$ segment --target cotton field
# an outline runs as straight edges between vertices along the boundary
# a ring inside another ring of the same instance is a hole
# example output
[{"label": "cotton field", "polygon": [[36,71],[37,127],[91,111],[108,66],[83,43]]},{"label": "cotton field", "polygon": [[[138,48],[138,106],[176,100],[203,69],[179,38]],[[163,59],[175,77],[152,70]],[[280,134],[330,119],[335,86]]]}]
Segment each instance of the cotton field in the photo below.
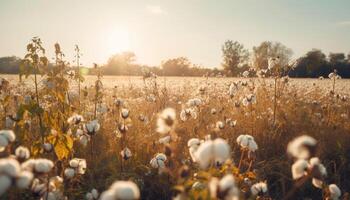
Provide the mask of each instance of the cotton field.
[{"label": "cotton field", "polygon": [[[104,77],[98,66],[90,69],[96,76],[83,76],[75,70],[69,69],[63,59],[59,46],[56,46],[56,64],[51,68],[38,68],[46,62],[43,56],[37,59],[40,49],[34,41],[23,61],[25,67],[22,76],[2,75],[0,79],[1,99],[0,166],[0,199],[40,199],[45,200],[74,199],[101,200],[162,199],[325,199],[349,199],[350,151],[350,100],[350,86],[348,80],[343,80],[336,72],[318,79],[294,79],[276,74],[268,79],[261,75],[255,78],[217,78],[163,77],[154,75],[141,77]],[[279,67],[272,64],[268,69],[272,72]]]}]

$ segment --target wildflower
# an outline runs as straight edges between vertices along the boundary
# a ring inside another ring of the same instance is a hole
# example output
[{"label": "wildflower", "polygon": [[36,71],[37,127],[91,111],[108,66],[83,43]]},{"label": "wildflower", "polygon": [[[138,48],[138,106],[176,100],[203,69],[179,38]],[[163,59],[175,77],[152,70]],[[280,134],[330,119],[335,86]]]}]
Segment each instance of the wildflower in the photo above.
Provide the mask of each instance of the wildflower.
[{"label": "wildflower", "polygon": [[309,136],[304,135],[296,138],[290,142],[289,143],[287,147],[287,152],[294,157],[298,159],[307,159],[314,154],[316,143],[317,145],[317,141],[313,138]]},{"label": "wildflower", "polygon": [[9,143],[15,141],[16,137],[13,131],[11,130],[0,130],[0,152],[4,151]]},{"label": "wildflower", "polygon": [[212,178],[209,183],[209,190],[212,198],[215,199],[225,199],[238,200],[239,198],[239,191],[236,185],[233,175],[229,174],[227,175],[226,175],[220,180],[217,179],[219,178]]},{"label": "wildflower", "polygon": [[132,154],[129,148],[125,147],[120,153],[122,157],[124,160],[128,160],[132,155]]},{"label": "wildflower", "polygon": [[83,116],[76,114],[68,118],[67,122],[70,124],[74,124],[76,125],[83,121],[83,119],[84,121]]},{"label": "wildflower", "polygon": [[165,168],[165,162],[167,159],[166,155],[161,153],[158,153],[155,157],[151,159],[150,164],[153,168],[157,168],[161,169]]},{"label": "wildflower", "polygon": [[170,132],[174,127],[175,126],[176,114],[175,110],[171,108],[167,108],[162,111],[157,120],[157,132],[162,133],[160,134],[165,134]]},{"label": "wildflower", "polygon": [[89,135],[93,135],[97,133],[97,132],[100,128],[100,123],[99,125],[98,120],[93,120],[91,121],[86,124],[85,123],[85,127]]},{"label": "wildflower", "polygon": [[134,182],[128,181],[115,181],[109,189],[101,194],[100,200],[125,200],[135,200],[140,198],[140,192],[138,187]]},{"label": "wildflower", "polygon": [[266,183],[264,182],[261,182],[257,183],[251,186],[250,190],[253,196],[261,196],[267,192],[268,188]]},{"label": "wildflower", "polygon": [[195,153],[196,161],[199,162],[200,167],[204,169],[208,167],[213,162],[215,162],[215,165],[219,165],[226,161],[229,158],[230,154],[230,148],[226,141],[220,138],[218,138],[213,141],[211,140],[206,141],[200,145],[198,149]]},{"label": "wildflower", "polygon": [[29,158],[30,157],[30,153],[28,148],[21,146],[20,146],[16,148],[15,153],[16,157],[20,160],[23,161]]},{"label": "wildflower", "polygon": [[193,138],[189,140],[187,144],[189,148],[189,152],[193,162],[196,162],[195,152],[198,150],[200,144],[200,140],[196,138]]},{"label": "wildflower", "polygon": [[240,148],[246,149],[251,152],[255,152],[258,148],[258,146],[254,139],[251,135],[239,135],[241,136],[237,137],[236,142],[242,147]]},{"label": "wildflower", "polygon": [[330,199],[333,200],[337,200],[339,199],[341,195],[341,191],[338,186],[334,184],[330,184],[328,188],[330,193]]}]

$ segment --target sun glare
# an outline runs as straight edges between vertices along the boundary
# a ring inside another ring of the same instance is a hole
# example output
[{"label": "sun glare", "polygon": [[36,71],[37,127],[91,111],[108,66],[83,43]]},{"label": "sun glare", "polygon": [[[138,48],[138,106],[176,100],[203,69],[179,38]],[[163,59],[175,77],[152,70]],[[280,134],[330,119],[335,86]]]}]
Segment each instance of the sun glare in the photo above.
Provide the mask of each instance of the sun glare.
[{"label": "sun glare", "polygon": [[107,41],[108,43],[107,45],[108,49],[108,53],[110,54],[114,54],[130,50],[130,40],[128,31],[124,30],[115,30],[111,32],[110,33]]}]

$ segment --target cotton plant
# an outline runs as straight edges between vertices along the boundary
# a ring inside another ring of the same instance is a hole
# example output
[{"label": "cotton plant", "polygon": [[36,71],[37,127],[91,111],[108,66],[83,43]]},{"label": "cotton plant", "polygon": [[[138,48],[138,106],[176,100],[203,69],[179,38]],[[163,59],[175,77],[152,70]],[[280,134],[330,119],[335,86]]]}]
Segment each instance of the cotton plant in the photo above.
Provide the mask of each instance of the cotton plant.
[{"label": "cotton plant", "polygon": [[166,155],[162,153],[159,153],[154,156],[156,157],[153,157],[150,161],[150,166],[153,168],[158,169],[158,172],[161,173],[166,169],[166,165],[167,157]]},{"label": "cotton plant", "polygon": [[140,199],[140,192],[138,187],[134,182],[130,181],[116,181],[111,185],[109,189],[103,192],[100,197],[100,200],[120,200],[118,199],[127,200],[135,200]]},{"label": "cotton plant", "polygon": [[243,163],[247,160],[249,163],[248,172],[251,168],[253,163],[254,157],[254,153],[258,148],[258,146],[254,139],[254,137],[250,135],[241,135],[237,137],[236,141],[239,146],[240,146],[241,152],[241,156],[238,167],[240,169]]},{"label": "cotton plant", "polygon": [[15,141],[16,137],[13,131],[11,130],[0,130],[0,152],[2,152],[6,150],[7,146],[11,143]]},{"label": "cotton plant", "polygon": [[98,200],[99,196],[99,193],[97,189],[93,188],[92,190],[86,193],[85,198],[87,200]]},{"label": "cotton plant", "polygon": [[[325,179],[327,175],[327,171],[326,167],[322,164],[320,159],[315,156],[317,148],[317,141],[312,137],[306,135],[302,135],[294,139],[288,144],[287,149],[287,153],[295,160],[291,167],[292,177],[296,182],[295,187],[298,188],[304,185],[306,181],[311,179],[312,185],[317,188],[324,190],[327,198],[326,199],[336,200],[340,198],[341,192],[339,188],[334,184],[327,185]],[[293,195],[294,191],[287,194],[288,197]]]},{"label": "cotton plant", "polygon": [[85,159],[77,158],[73,158],[73,159],[69,161],[69,167],[64,170],[64,174],[67,179],[71,179],[75,177],[76,176],[85,174],[85,173],[87,166],[86,161]]}]

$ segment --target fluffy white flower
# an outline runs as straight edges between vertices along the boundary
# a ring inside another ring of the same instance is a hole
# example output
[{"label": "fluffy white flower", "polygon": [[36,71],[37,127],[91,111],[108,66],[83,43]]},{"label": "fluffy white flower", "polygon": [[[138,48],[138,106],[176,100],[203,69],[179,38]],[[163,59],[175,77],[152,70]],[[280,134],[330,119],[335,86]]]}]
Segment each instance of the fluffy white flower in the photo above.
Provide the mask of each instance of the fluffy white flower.
[{"label": "fluffy white flower", "polygon": [[287,148],[287,152],[294,157],[298,159],[307,159],[311,156],[313,148],[316,146],[317,142],[314,138],[311,137],[306,135],[304,135],[296,138],[290,142],[289,143]]},{"label": "fluffy white flower", "polygon": [[4,159],[0,159],[0,174],[3,174],[11,177],[15,177],[19,174],[20,170],[20,165],[16,159],[8,158],[2,158]]},{"label": "fluffy white flower", "polygon": [[261,195],[267,192],[268,188],[266,183],[264,182],[261,182],[257,183],[251,186],[251,192],[254,196]]},{"label": "fluffy white flower", "polygon": [[233,175],[229,174],[227,175],[226,175],[220,180],[219,180],[216,178],[212,178],[209,183],[209,187],[210,193],[212,198],[216,199],[218,196],[217,194],[225,194],[225,197],[220,197],[224,199],[237,200],[239,199],[239,191],[237,187],[236,186],[235,181]]},{"label": "fluffy white flower", "polygon": [[126,147],[120,152],[120,154],[124,160],[128,160],[132,155],[132,153],[130,149]]},{"label": "fluffy white flower", "polygon": [[306,171],[308,167],[308,162],[306,160],[300,159],[301,160],[297,160],[292,166],[292,175],[293,179],[298,179],[302,177],[306,174]]},{"label": "fluffy white flower", "polygon": [[69,179],[74,177],[75,175],[75,169],[71,168],[66,168],[64,172],[65,177]]},{"label": "fluffy white flower", "polygon": [[139,199],[140,197],[140,192],[138,186],[134,183],[130,181],[115,181],[117,182],[113,183],[111,187],[106,191],[101,194],[101,196],[100,200],[118,200],[116,199],[125,200],[132,200]]},{"label": "fluffy white flower", "polygon": [[30,153],[28,148],[21,146],[20,146],[16,148],[15,153],[15,154],[18,159],[25,160],[29,158],[30,157]]},{"label": "fluffy white flower", "polygon": [[171,138],[170,136],[166,136],[161,138],[157,141],[161,144],[166,144],[170,142]]},{"label": "fluffy white flower", "polygon": [[93,120],[91,121],[86,124],[85,123],[85,127],[87,131],[90,135],[96,134],[96,133],[100,128],[100,123],[99,125],[98,120]]},{"label": "fluffy white flower", "polygon": [[126,119],[127,117],[128,119],[129,114],[129,110],[124,108],[121,110],[121,114],[122,118]]},{"label": "fluffy white flower", "polygon": [[157,132],[162,133],[160,134],[165,134],[170,132],[173,128],[175,124],[176,117],[176,113],[174,109],[172,108],[165,108],[160,114],[157,120]]},{"label": "fluffy white flower", "polygon": [[71,124],[78,124],[83,121],[84,121],[84,120],[83,116],[76,114],[68,118],[67,122]]},{"label": "fluffy white flower", "polygon": [[198,98],[192,98],[194,99],[189,99],[186,104],[188,105],[186,106],[193,107],[199,106],[203,104],[202,100]]},{"label": "fluffy white flower", "polygon": [[258,146],[254,139],[255,138],[250,135],[241,135],[237,137],[236,142],[243,148],[247,149],[252,152],[255,152],[258,148]]},{"label": "fluffy white flower", "polygon": [[153,168],[157,168],[161,169],[165,168],[165,162],[167,159],[166,155],[162,153],[158,153],[155,157],[151,159],[150,164]]},{"label": "fluffy white flower", "polygon": [[334,184],[330,184],[329,186],[330,196],[331,200],[337,200],[339,199],[341,195],[341,191],[338,186]]},{"label": "fluffy white flower", "polygon": [[230,154],[230,148],[226,141],[220,138],[218,138],[213,141],[210,140],[206,141],[200,145],[198,149],[195,153],[195,157],[201,168],[206,168],[215,161],[215,164],[221,164],[227,160],[229,158]]},{"label": "fluffy white flower", "polygon": [[84,159],[77,158],[73,158],[69,163],[70,167],[75,169],[77,174],[85,174],[86,169],[87,167],[86,160]]},{"label": "fluffy white flower", "polygon": [[21,189],[24,189],[29,188],[29,187],[31,184],[34,176],[33,173],[32,173],[28,171],[21,171],[16,180],[16,186]]}]

